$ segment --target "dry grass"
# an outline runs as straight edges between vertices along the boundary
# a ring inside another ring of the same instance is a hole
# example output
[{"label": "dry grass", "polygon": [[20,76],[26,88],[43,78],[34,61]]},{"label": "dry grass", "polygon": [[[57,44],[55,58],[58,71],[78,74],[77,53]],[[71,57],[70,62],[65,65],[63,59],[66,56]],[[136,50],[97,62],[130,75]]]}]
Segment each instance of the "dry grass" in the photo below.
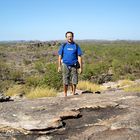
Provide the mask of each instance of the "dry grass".
[{"label": "dry grass", "polygon": [[129,86],[134,85],[134,81],[129,80],[125,79],[127,80],[122,80],[118,81],[119,88],[120,87]]},{"label": "dry grass", "polygon": [[103,90],[101,86],[96,84],[94,84],[88,81],[79,81],[77,88],[81,90],[88,90],[93,92],[98,91],[99,91]]},{"label": "dry grass", "polygon": [[26,94],[27,99],[28,98],[33,98],[31,99],[35,98],[48,97],[54,97],[58,94],[57,93],[55,89],[51,89],[47,87],[42,88],[44,87],[35,87],[37,88],[32,88],[29,93]]},{"label": "dry grass", "polygon": [[124,88],[124,91],[127,92],[140,92],[140,84],[135,84],[137,85],[134,85]]},{"label": "dry grass", "polygon": [[28,89],[30,88],[25,88],[24,86],[20,85],[14,85],[13,87],[9,88],[5,94],[9,96],[17,96],[23,93],[24,93],[27,98],[34,98],[49,97],[54,97],[58,94],[57,93],[55,89],[51,89],[47,87],[39,87]]},{"label": "dry grass", "polygon": [[119,81],[118,82],[120,87],[123,87],[124,91],[127,92],[140,92],[140,83],[135,83],[134,81],[128,80],[121,80]]},{"label": "dry grass", "polygon": [[6,92],[5,94],[9,96],[15,96],[20,94],[24,92],[24,87],[21,85],[14,85],[14,86],[9,88]]}]

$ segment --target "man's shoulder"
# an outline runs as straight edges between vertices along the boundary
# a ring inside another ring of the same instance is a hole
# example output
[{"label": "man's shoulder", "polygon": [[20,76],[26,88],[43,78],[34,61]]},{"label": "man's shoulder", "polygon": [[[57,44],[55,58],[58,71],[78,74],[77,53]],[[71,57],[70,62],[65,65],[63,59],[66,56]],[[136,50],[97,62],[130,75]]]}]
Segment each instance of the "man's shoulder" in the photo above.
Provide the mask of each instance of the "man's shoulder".
[{"label": "man's shoulder", "polygon": [[75,43],[76,47],[80,47],[79,44]]},{"label": "man's shoulder", "polygon": [[67,44],[67,42],[65,42],[61,44],[61,48],[63,49]]},{"label": "man's shoulder", "polygon": [[[69,43],[65,42],[61,44],[61,47],[64,48],[65,46],[69,46],[69,45]],[[80,47],[77,43],[73,42],[74,43],[70,44],[72,47],[73,45],[76,46],[78,49]]]}]

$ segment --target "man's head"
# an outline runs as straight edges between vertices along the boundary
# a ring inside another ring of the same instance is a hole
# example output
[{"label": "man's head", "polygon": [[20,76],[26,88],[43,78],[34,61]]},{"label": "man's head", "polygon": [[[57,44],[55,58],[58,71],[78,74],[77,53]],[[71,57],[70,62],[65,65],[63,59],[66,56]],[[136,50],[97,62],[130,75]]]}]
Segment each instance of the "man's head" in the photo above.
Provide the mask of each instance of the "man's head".
[{"label": "man's head", "polygon": [[68,42],[71,43],[73,42],[74,34],[73,32],[69,31],[67,32],[66,32],[65,36]]}]

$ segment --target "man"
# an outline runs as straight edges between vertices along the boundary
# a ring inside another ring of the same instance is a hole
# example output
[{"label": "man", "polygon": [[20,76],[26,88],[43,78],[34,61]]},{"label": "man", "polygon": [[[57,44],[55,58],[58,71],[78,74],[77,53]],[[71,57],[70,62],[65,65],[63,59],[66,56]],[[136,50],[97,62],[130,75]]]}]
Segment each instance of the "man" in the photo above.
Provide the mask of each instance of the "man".
[{"label": "man", "polygon": [[[60,72],[62,68],[64,89],[64,94],[65,98],[67,96],[68,86],[69,85],[73,86],[72,87],[72,94],[75,95],[76,87],[76,86],[78,83],[78,71],[80,75],[82,72],[82,54],[81,48],[75,43],[73,39],[74,39],[74,33],[70,31],[67,31],[65,35],[67,42],[63,44],[60,48],[58,52],[59,55],[58,60],[58,72]],[[61,66],[62,64],[62,67]]]}]

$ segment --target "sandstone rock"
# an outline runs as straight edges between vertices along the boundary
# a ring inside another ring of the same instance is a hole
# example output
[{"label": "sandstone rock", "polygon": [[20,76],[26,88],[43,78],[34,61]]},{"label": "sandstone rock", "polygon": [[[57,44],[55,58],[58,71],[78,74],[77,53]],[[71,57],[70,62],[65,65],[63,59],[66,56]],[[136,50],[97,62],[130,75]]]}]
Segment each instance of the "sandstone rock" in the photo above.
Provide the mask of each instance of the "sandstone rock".
[{"label": "sandstone rock", "polygon": [[82,140],[87,139],[121,139],[139,139],[140,123],[140,110],[139,108],[140,104],[139,93],[126,93],[122,91],[118,92],[108,92],[110,91],[99,94],[82,94],[77,96],[59,97],[53,97],[37,99],[28,100],[28,99],[16,99],[12,102],[4,102],[0,103],[0,138],[8,138],[23,139],[40,139],[67,139],[77,140],[80,139]]},{"label": "sandstone rock", "polygon": [[0,93],[0,102],[10,101],[11,96],[10,98],[10,96],[6,96],[2,93]]}]

